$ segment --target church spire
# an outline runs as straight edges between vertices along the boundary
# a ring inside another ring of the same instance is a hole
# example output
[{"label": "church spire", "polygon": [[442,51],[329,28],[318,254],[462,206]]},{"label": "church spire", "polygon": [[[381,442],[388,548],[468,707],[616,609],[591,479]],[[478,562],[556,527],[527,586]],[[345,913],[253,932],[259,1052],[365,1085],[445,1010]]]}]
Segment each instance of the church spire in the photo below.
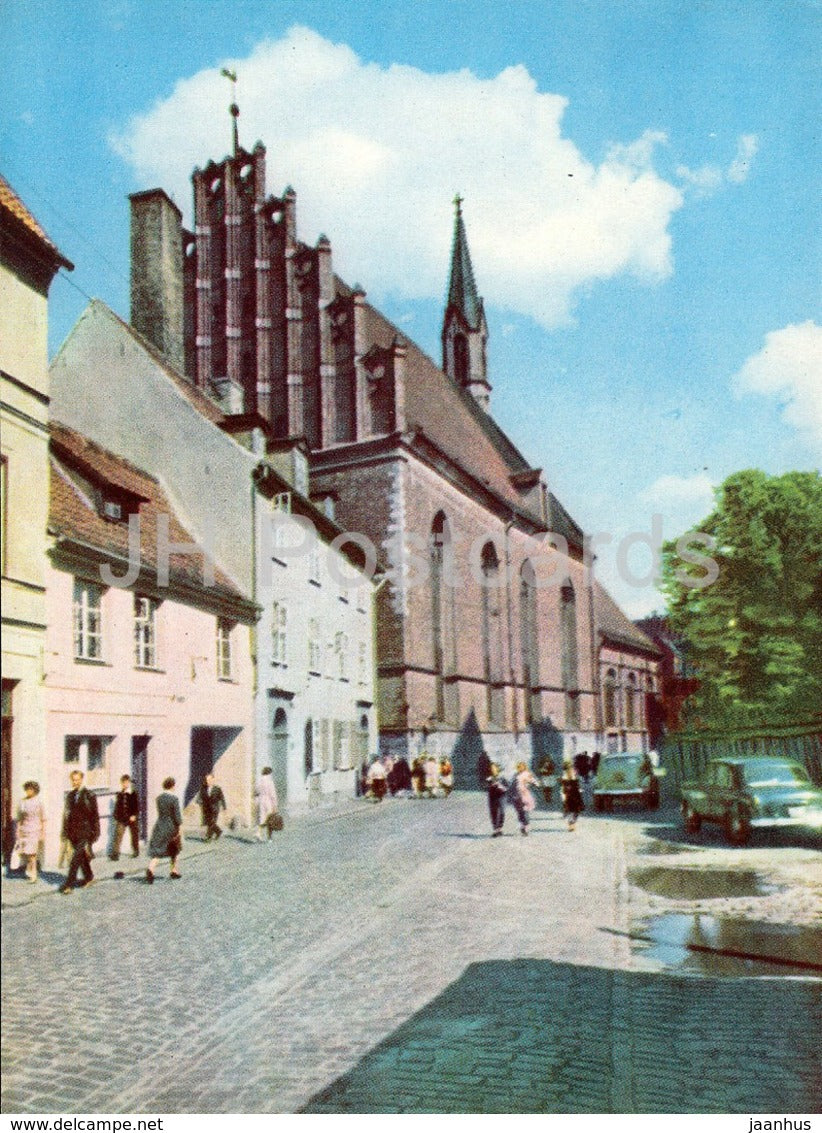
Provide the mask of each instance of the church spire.
[{"label": "church spire", "polygon": [[462,209],[463,198],[459,194],[454,198],[455,219],[448,293],[442,331],[443,353],[443,370],[472,395],[487,412],[489,407],[491,387],[486,374],[486,345],[488,334],[482,298],[478,294],[472,267]]}]

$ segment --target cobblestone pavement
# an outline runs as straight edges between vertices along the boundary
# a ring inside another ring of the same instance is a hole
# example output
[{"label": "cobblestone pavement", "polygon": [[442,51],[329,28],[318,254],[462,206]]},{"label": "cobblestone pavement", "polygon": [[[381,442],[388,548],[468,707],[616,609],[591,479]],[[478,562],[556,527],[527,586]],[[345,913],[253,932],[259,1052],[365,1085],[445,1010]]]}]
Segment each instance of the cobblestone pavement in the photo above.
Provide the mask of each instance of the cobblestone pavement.
[{"label": "cobblestone pavement", "polygon": [[[4,897],[3,950],[3,1112],[205,1112],[816,1112],[821,1099],[814,1084],[822,1025],[822,982],[810,971],[786,969],[790,978],[741,973],[718,977],[669,972],[628,938],[651,917],[674,910],[740,915],[812,925],[822,909],[814,849],[800,843],[742,851],[680,843],[663,817],[589,817],[570,835],[557,815],[537,811],[529,838],[519,837],[510,814],[506,838],[490,839],[484,798],[458,793],[447,800],[394,800],[291,821],[270,845],[225,836],[215,847],[190,845],[182,881],[104,880],[67,898],[51,894],[22,905]],[[769,883],[759,896],[677,899],[643,892],[629,883],[629,868],[650,862],[659,867],[728,865],[765,872]]]}]

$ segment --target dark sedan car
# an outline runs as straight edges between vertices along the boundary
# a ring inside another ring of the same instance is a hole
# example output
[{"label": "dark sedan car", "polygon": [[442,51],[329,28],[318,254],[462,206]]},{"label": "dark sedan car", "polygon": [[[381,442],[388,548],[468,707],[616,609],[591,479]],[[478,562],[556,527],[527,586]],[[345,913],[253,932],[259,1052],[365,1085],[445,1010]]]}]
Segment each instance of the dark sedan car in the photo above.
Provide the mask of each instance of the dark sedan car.
[{"label": "dark sedan car", "polygon": [[729,842],[740,845],[747,842],[753,829],[798,826],[822,830],[822,790],[815,787],[803,766],[787,759],[760,757],[738,758],[730,757],[710,760],[699,782],[685,783],[682,789],[682,815],[686,831],[691,834],[698,832],[703,821],[722,824]]}]

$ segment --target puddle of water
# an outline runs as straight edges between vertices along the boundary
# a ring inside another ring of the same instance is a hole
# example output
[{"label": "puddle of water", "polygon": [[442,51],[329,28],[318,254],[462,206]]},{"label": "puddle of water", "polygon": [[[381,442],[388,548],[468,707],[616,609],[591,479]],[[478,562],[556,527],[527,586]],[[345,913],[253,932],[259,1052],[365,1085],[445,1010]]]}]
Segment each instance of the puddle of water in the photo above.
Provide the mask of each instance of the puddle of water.
[{"label": "puddle of water", "polygon": [[754,870],[744,870],[688,868],[670,868],[658,866],[630,870],[627,877],[631,883],[653,894],[674,899],[695,900],[729,897],[761,896],[773,891]]},{"label": "puddle of water", "polygon": [[703,914],[665,914],[638,925],[634,950],[645,957],[662,963],[667,967],[703,975],[755,976],[772,975],[822,978],[822,929],[716,917]]}]

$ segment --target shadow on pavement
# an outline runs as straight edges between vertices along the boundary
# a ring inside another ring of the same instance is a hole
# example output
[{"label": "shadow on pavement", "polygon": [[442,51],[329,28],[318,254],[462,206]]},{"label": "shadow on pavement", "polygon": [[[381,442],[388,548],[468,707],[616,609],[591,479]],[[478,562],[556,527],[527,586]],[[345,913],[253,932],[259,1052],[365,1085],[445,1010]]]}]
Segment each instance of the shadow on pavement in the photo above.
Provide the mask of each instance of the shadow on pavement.
[{"label": "shadow on pavement", "polygon": [[458,980],[366,1055],[354,1068],[317,1094],[300,1111],[307,1113],[750,1113],[818,1113],[822,1092],[818,1077],[817,1035],[822,1032],[822,984],[809,980],[702,978],[590,968],[533,960],[483,962],[470,965]]}]

